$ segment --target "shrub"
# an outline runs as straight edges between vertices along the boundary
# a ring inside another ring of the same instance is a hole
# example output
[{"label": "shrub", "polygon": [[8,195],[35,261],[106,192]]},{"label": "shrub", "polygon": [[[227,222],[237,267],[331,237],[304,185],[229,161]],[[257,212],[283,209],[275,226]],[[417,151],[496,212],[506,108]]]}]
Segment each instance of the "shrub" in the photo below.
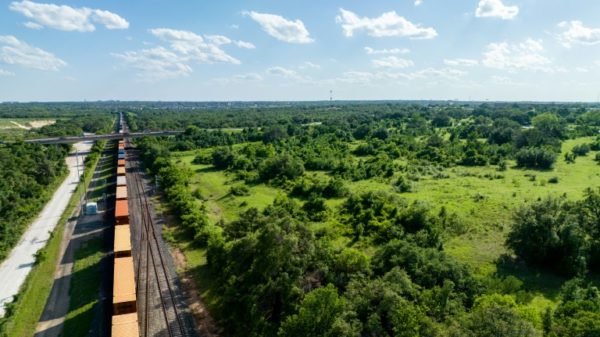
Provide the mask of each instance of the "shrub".
[{"label": "shrub", "polygon": [[576,156],[586,156],[590,151],[590,146],[587,144],[576,145],[572,150],[572,153]]},{"label": "shrub", "polygon": [[221,169],[226,169],[230,167],[234,164],[235,157],[231,149],[227,147],[221,147],[214,150],[212,154],[212,163],[216,168]]},{"label": "shrub", "polygon": [[245,196],[250,195],[250,191],[248,187],[247,186],[242,184],[243,185],[236,185],[231,187],[230,189],[230,193],[235,196]]},{"label": "shrub", "polygon": [[294,179],[304,174],[304,166],[300,160],[289,155],[285,154],[267,159],[259,166],[259,175],[262,181],[268,181],[277,178],[290,179]]},{"label": "shrub", "polygon": [[404,176],[399,176],[397,180],[395,181],[393,185],[398,192],[400,193],[411,192],[413,189],[413,184]]},{"label": "shrub", "polygon": [[543,148],[539,148],[531,147],[522,149],[516,154],[517,166],[519,167],[537,169],[551,169],[556,161],[556,153],[550,150]]}]

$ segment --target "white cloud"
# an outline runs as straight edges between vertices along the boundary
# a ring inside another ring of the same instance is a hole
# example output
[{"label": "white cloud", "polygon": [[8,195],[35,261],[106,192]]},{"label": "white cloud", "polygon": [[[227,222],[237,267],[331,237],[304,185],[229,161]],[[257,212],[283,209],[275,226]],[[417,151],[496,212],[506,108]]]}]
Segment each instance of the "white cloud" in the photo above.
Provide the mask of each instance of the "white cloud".
[{"label": "white cloud", "polygon": [[14,76],[15,74],[13,72],[7,71],[3,69],[0,69],[0,76],[6,76],[6,77],[10,76]]},{"label": "white cloud", "polygon": [[43,26],[39,24],[34,22],[28,21],[23,24],[24,26],[30,29],[39,30],[44,28]]},{"label": "white cloud", "polygon": [[401,48],[383,49],[377,50],[370,47],[365,47],[365,52],[369,55],[390,54],[406,54],[410,53],[410,50],[405,48]]},{"label": "white cloud", "polygon": [[137,51],[130,51],[123,53],[113,53],[112,55],[124,61],[129,65],[139,71],[138,75],[141,79],[149,81],[154,81],[172,78],[183,77],[189,76],[193,71],[191,67],[187,64],[185,59],[173,52],[161,46],[159,47]]},{"label": "white cloud", "polygon": [[156,37],[170,44],[172,50],[178,53],[187,60],[193,60],[202,63],[222,63],[241,64],[239,60],[231,56],[221,49],[221,45],[231,43],[230,39],[224,36],[216,35],[206,36],[206,40],[201,36],[189,31],[176,30],[167,28],[159,28],[149,30]]},{"label": "white cloud", "polygon": [[476,17],[485,18],[491,17],[492,18],[497,18],[505,20],[509,20],[513,19],[518,15],[519,11],[518,6],[508,6],[503,4],[502,0],[480,0],[477,8],[475,13]]},{"label": "white cloud", "polygon": [[278,76],[286,78],[296,78],[298,77],[298,73],[296,71],[279,66],[275,66],[277,67],[272,67],[268,69],[267,70],[267,74],[275,76]]},{"label": "white cloud", "polygon": [[304,64],[300,66],[299,65],[299,69],[319,69],[322,67],[318,64],[316,64],[312,62],[306,61],[308,62],[304,62]]},{"label": "white cloud", "polygon": [[461,70],[450,68],[443,68],[439,69],[435,68],[428,68],[420,70],[406,74],[402,74],[411,80],[420,79],[430,79],[441,80],[439,79],[454,81],[458,80],[467,74],[466,72]]},{"label": "white cloud", "polygon": [[450,68],[443,68],[439,69],[433,68],[426,68],[424,69],[418,70],[406,73],[407,72],[375,72],[351,71],[343,73],[341,77],[334,80],[337,81],[352,84],[385,84],[390,81],[395,82],[400,81],[412,81],[416,80],[433,81],[458,81],[468,73],[461,70]]},{"label": "white cloud", "polygon": [[260,74],[254,73],[246,73],[244,74],[240,74],[229,77],[219,78],[212,79],[210,82],[216,83],[220,85],[243,84],[245,85],[246,83],[251,82],[257,83],[263,80],[263,78]]},{"label": "white cloud", "polygon": [[379,59],[376,59],[372,61],[373,65],[378,68],[405,68],[409,67],[414,66],[414,62],[411,60],[395,57],[397,56],[390,56]]},{"label": "white cloud", "polygon": [[256,73],[246,73],[248,74],[243,74],[237,75],[233,77],[235,80],[242,81],[260,81],[263,79],[262,76]]},{"label": "white cloud", "polygon": [[217,45],[221,45],[228,44],[232,43],[231,39],[228,38],[228,37],[220,35],[208,35],[204,37],[208,40],[208,41]]},{"label": "white cloud", "polygon": [[97,10],[93,10],[92,20],[97,23],[103,25],[108,29],[114,30],[115,29],[128,29],[129,25],[128,21],[116,14],[108,11],[95,9]]},{"label": "white cloud", "polygon": [[480,65],[478,60],[470,59],[456,58],[458,59],[444,59],[444,64],[448,65],[449,66],[463,66],[468,67]]},{"label": "white cloud", "polygon": [[505,42],[499,43],[492,43],[487,46],[482,62],[483,65],[490,68],[513,71],[518,70],[528,70],[548,72],[552,72],[556,70],[551,67],[551,60],[543,55],[544,48],[541,40],[528,39],[523,42],[518,44],[509,44]]},{"label": "white cloud", "polygon": [[190,31],[178,30],[167,28],[150,29],[151,34],[168,45],[121,53],[113,53],[112,55],[122,60],[128,65],[139,71],[138,76],[142,79],[151,81],[188,76],[194,71],[189,64],[193,62],[205,64],[224,63],[240,65],[241,61],[225,52],[222,47],[228,45],[233,45],[243,48],[249,48],[251,44],[243,42],[241,46],[239,41],[234,41],[224,35],[208,35],[202,36]]},{"label": "white cloud", "polygon": [[310,43],[314,41],[310,36],[310,34],[302,21],[298,19],[294,21],[290,20],[278,15],[251,11],[249,12],[244,12],[244,15],[248,16],[260,25],[265,32],[278,40],[290,43],[300,43],[298,44]]},{"label": "white cloud", "polygon": [[398,15],[395,11],[387,12],[376,18],[360,17],[356,14],[348,10],[340,9],[340,14],[336,18],[336,22],[342,25],[343,33],[348,37],[352,37],[355,31],[365,30],[368,35],[376,37],[406,37],[412,39],[430,39],[437,36],[436,30],[430,27],[426,28],[416,24],[414,24],[403,17]]},{"label": "white cloud", "polygon": [[90,32],[95,30],[95,23],[105,26],[108,29],[125,29],[129,27],[129,23],[125,19],[114,13],[108,11],[97,9],[91,9],[86,7],[76,8],[65,5],[38,3],[26,0],[19,1],[15,1],[10,4],[9,8],[14,11],[19,13],[32,20],[25,25],[30,28],[38,29],[42,26],[65,31],[69,31]]},{"label": "white cloud", "polygon": [[581,21],[572,21],[568,22],[564,21],[558,24],[559,28],[563,29],[563,32],[558,35],[558,39],[565,47],[570,48],[573,44],[588,45],[594,45],[600,43],[600,28],[593,28],[584,26]]},{"label": "white cloud", "polygon": [[279,77],[295,81],[301,83],[307,84],[313,82],[311,78],[303,75],[294,70],[286,68],[280,66],[276,66],[267,69],[265,74],[272,76]]},{"label": "white cloud", "polygon": [[420,6],[423,2],[423,0],[415,0],[414,3],[415,6]]},{"label": "white cloud", "polygon": [[255,49],[256,47],[255,45],[249,42],[244,41],[240,40],[236,41],[234,41],[234,43],[237,47],[245,49]]},{"label": "white cloud", "polygon": [[4,36],[0,35],[0,61],[9,64],[19,65],[27,68],[56,71],[68,64],[51,53],[30,45],[17,39],[16,37],[8,35],[9,36]]}]

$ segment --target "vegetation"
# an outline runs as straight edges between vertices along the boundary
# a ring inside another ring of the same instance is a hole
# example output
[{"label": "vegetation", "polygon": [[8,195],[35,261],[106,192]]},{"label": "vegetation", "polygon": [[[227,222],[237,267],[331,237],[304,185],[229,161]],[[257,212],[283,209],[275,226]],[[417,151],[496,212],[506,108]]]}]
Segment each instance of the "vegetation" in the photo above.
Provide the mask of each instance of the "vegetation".
[{"label": "vegetation", "polygon": [[[211,311],[230,336],[591,336],[597,332],[597,285],[593,282],[598,265],[596,204],[600,191],[583,187],[600,185],[597,166],[589,152],[600,150],[594,137],[599,131],[590,107],[569,105],[485,104],[471,106],[391,104],[317,105],[229,110],[141,109],[127,113],[130,125],[137,129],[176,128],[186,130],[181,136],[139,140],[147,169],[158,177],[169,206],[181,224],[172,238],[184,247],[201,280],[212,280],[203,284]],[[571,153],[578,159],[570,164],[562,158]]]},{"label": "vegetation", "polygon": [[21,143],[0,147],[0,261],[4,259],[9,251],[20,238],[23,231],[29,223],[39,212],[51,196],[52,192],[66,174],[65,159],[69,149],[62,146],[44,146],[32,144],[25,144]]},{"label": "vegetation", "polygon": [[98,290],[100,287],[101,280],[98,276],[101,271],[100,265],[101,261],[105,255],[103,251],[104,243],[102,239],[95,239],[84,243],[82,247],[75,252],[75,258],[73,266],[73,279],[71,284],[70,293],[69,311],[66,316],[63,331],[69,333],[63,333],[63,335],[74,336],[89,336],[90,330],[99,301],[99,297]]},{"label": "vegetation", "polygon": [[[20,292],[11,303],[7,305],[5,315],[0,321],[0,336],[13,337],[30,336],[34,335],[36,327],[54,283],[54,277],[47,277],[54,274],[59,257],[62,237],[66,223],[73,214],[85,191],[85,186],[89,184],[98,161],[98,156],[91,156],[92,160],[86,161],[84,176],[71,198],[67,207],[60,219],[46,246],[38,252],[37,256],[42,257],[37,262],[21,287]],[[102,148],[94,147],[94,153],[100,152]]]}]

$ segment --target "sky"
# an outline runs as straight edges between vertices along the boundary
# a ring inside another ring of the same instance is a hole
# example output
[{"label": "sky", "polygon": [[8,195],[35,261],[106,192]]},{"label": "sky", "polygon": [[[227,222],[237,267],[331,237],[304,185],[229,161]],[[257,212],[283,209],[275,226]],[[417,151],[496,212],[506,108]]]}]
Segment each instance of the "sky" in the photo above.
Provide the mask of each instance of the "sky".
[{"label": "sky", "polygon": [[600,0],[233,0],[86,0],[0,1],[0,101],[160,100],[165,101],[186,100],[190,101],[317,100],[398,100],[600,101]]}]

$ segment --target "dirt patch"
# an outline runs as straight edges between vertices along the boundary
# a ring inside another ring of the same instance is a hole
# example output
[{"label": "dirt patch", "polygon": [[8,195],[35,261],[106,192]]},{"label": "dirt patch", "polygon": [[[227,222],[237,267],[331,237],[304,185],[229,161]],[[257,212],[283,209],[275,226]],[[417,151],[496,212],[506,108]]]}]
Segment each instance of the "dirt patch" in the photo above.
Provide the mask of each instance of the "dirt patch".
[{"label": "dirt patch", "polygon": [[209,337],[218,337],[222,335],[221,331],[217,326],[214,320],[207,309],[199,294],[200,292],[192,277],[187,273],[187,262],[184,254],[177,248],[171,247],[170,250],[175,264],[179,272],[180,279],[185,297],[188,299],[188,303],[196,324],[197,328],[202,336]]},{"label": "dirt patch", "polygon": [[20,128],[26,130],[30,130],[31,128],[25,126],[19,123],[14,121],[10,121],[10,123],[11,123],[17,127],[18,128]]},{"label": "dirt patch", "polygon": [[57,122],[54,120],[36,120],[34,121],[30,121],[28,124],[34,129],[40,128],[45,126],[54,124]]}]

